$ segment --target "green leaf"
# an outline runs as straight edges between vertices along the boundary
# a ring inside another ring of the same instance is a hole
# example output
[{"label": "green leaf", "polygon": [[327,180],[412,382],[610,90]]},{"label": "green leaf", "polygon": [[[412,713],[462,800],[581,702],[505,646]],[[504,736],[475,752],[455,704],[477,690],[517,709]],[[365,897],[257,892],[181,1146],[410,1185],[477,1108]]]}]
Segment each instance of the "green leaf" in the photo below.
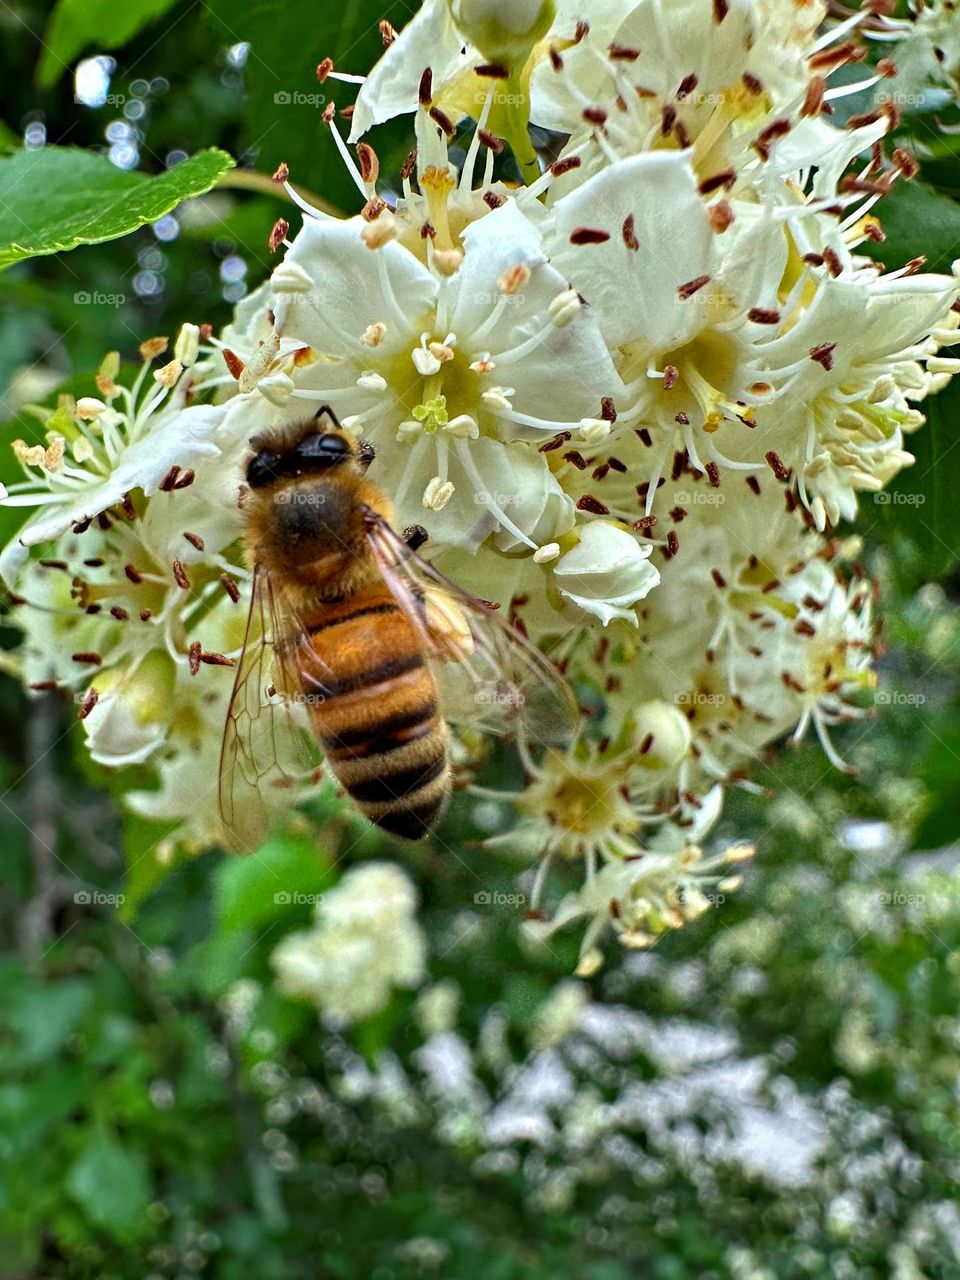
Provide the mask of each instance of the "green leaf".
[{"label": "green leaf", "polygon": [[960,490],[960,382],[955,380],[948,388],[922,402],[921,407],[927,418],[926,424],[906,439],[906,446],[916,459],[914,465],[901,473],[888,489],[876,495],[864,494],[861,500],[861,521],[871,538],[893,544],[897,537],[907,538],[918,548],[927,580],[935,580],[949,572],[960,558],[960,523],[957,519],[957,494]]},{"label": "green leaf", "polygon": [[860,250],[893,269],[916,257],[925,257],[928,271],[950,273],[953,261],[960,257],[960,204],[938,192],[918,178],[908,182],[897,182],[875,209],[887,239],[882,243],[867,242]]},{"label": "green leaf", "polygon": [[287,836],[270,840],[255,856],[226,858],[217,871],[214,892],[215,914],[221,930],[230,932],[279,920],[292,926],[310,919],[314,898],[332,883],[328,855],[310,838]]},{"label": "green leaf", "polygon": [[[340,107],[353,101],[355,87],[330,80],[318,85],[315,73],[318,62],[327,55],[345,72],[366,72],[384,51],[375,18],[385,18],[399,28],[410,21],[413,7],[404,0],[388,0],[374,12],[359,3],[321,5],[310,11],[309,40],[304,37],[304,10],[286,0],[247,0],[240,6],[233,0],[209,0],[203,6],[204,16],[219,44],[249,41],[250,49],[244,71],[248,98],[243,137],[248,147],[256,152],[256,169],[267,174],[282,161],[289,165],[293,184],[317,192],[346,213],[357,213],[365,200],[352,181],[323,120],[324,107],[335,100]],[[410,116],[378,128],[376,144],[384,174],[393,172],[409,149]],[[344,120],[336,123],[344,137],[348,129]]]},{"label": "green leaf", "polygon": [[[143,903],[166,879],[180,862],[180,856],[158,857],[158,847],[175,832],[176,823],[159,823],[121,809],[123,826],[123,846],[127,869],[123,887],[124,901],[120,907],[120,918],[129,925],[135,921]],[[118,804],[122,806],[122,791],[118,788],[115,793]]]},{"label": "green leaf", "polygon": [[95,44],[98,49],[118,49],[146,25],[174,6],[177,0],[125,0],[121,5],[112,0],[59,0],[44,31],[43,50],[37,70],[37,81],[40,87],[49,88],[55,84],[77,55],[88,45]]},{"label": "green leaf", "polygon": [[24,258],[70,250],[81,244],[90,244],[118,238],[162,217],[183,200],[209,190],[234,161],[227,153],[215,148],[202,151],[156,177],[118,169],[104,156],[74,148],[44,147],[0,159],[0,269]]},{"label": "green leaf", "polygon": [[81,979],[68,979],[57,983],[19,985],[10,993],[8,1010],[0,1010],[0,1018],[5,1030],[2,1058],[5,1066],[31,1067],[51,1059],[61,1052],[66,1039],[82,1023],[90,1008],[92,995],[89,985]]},{"label": "green leaf", "polygon": [[146,1159],[142,1153],[124,1148],[108,1131],[94,1133],[67,1175],[66,1191],[80,1206],[90,1221],[116,1239],[124,1240],[142,1234],[146,1224],[145,1215],[151,1200],[151,1188]]}]

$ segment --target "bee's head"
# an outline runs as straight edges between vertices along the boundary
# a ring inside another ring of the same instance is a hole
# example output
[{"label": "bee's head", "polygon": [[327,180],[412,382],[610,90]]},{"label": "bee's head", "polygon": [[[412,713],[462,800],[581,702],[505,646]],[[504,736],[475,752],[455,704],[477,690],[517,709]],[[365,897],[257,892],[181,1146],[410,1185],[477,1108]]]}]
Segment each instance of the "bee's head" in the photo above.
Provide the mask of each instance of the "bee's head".
[{"label": "bee's head", "polygon": [[250,440],[254,451],[247,464],[246,481],[251,490],[263,489],[272,484],[312,476],[321,476],[346,463],[357,463],[363,470],[373,457],[369,446],[356,442],[342,431],[332,411],[325,406],[311,420],[278,434],[266,433]]},{"label": "bee's head", "polygon": [[373,456],[372,447],[359,443],[342,430],[334,414],[326,407],[307,421],[267,430],[251,440],[252,452],[245,467],[248,490],[244,504],[248,527],[248,552],[251,559],[270,568],[285,568],[303,578],[311,576],[315,564],[331,567],[331,557],[341,556],[345,562],[362,554],[366,547],[366,531],[362,514],[368,498],[362,476]]}]

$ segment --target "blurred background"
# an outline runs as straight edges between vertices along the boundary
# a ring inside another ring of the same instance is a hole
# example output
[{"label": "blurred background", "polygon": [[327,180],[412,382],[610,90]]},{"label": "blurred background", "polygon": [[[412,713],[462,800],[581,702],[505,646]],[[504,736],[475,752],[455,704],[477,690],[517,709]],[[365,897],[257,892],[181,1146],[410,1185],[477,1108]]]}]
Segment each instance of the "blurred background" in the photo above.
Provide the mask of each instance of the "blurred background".
[{"label": "blurred background", "polygon": [[[857,776],[837,774],[814,746],[771,759],[768,797],[732,796],[718,835],[755,841],[760,852],[743,888],[693,924],[586,980],[574,979],[576,937],[535,955],[520,943],[515,867],[470,846],[508,820],[496,805],[460,794],[445,822],[463,862],[430,848],[407,852],[342,814],[332,815],[322,845],[294,835],[271,850],[269,876],[258,859],[142,857],[157,835],[119,812],[103,781],[74,749],[75,710],[51,695],[26,699],[15,679],[0,677],[0,1276],[162,1279],[187,1277],[557,1280],[824,1278],[917,1280],[960,1276],[960,1017],[960,581],[956,511],[960,393],[953,389],[929,404],[930,422],[910,443],[919,461],[864,514],[865,560],[882,585],[886,622],[877,715],[836,735]],[[331,7],[284,1],[26,1],[0,6],[0,151],[68,144],[104,151],[118,169],[156,174],[206,146],[220,145],[239,161],[216,188],[125,238],[11,266],[0,278],[0,417],[5,441],[38,433],[24,406],[87,378],[110,349],[134,360],[139,342],[190,320],[219,327],[272,267],[266,239],[276,218],[292,214],[268,176],[284,160],[299,185],[352,213],[355,197],[320,118],[327,100],[350,101],[348,86],[318,85],[313,68],[326,55],[359,72],[380,54],[377,20],[408,21],[410,6],[353,0]],[[351,862],[381,854],[404,864],[417,886],[431,956],[428,982],[416,993],[395,993],[385,1011],[338,1031],[275,989],[269,957],[286,935],[309,924],[313,898],[331,885],[340,841],[352,844]],[[923,160],[923,178],[885,201],[886,258],[899,264],[922,250],[936,271],[960,254],[960,112],[937,95],[913,104],[900,129]],[[377,134],[383,171],[396,172],[406,148],[404,121]],[[20,513],[0,512],[4,542]]]}]

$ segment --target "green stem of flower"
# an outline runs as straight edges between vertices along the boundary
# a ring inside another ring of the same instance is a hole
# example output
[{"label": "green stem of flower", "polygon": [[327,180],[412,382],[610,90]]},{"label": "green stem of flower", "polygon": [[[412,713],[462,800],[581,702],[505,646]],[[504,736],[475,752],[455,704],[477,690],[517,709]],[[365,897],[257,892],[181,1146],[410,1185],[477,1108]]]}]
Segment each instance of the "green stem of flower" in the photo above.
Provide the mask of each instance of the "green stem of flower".
[{"label": "green stem of flower", "polygon": [[[220,188],[230,188],[251,191],[272,196],[285,202],[294,203],[282,185],[267,175],[254,170],[234,169],[221,175],[216,184]],[[338,218],[345,218],[345,213],[327,200],[308,189],[297,184],[297,192],[307,201],[321,211]]]},{"label": "green stem of flower", "polygon": [[499,115],[500,133],[510,146],[525,183],[529,185],[540,176],[540,167],[536,151],[531,142],[528,129],[529,123],[529,76],[515,71],[508,79],[502,82],[504,88],[503,99]]}]

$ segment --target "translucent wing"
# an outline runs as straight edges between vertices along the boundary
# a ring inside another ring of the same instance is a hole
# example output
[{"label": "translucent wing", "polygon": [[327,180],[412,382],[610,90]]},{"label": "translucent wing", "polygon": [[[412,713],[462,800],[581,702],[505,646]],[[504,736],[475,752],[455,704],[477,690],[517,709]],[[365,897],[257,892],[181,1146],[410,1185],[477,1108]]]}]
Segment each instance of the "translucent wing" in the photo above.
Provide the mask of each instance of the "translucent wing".
[{"label": "translucent wing", "polygon": [[385,582],[420,633],[439,684],[443,718],[496,734],[516,734],[529,744],[558,744],[574,738],[581,718],[572,689],[555,665],[492,605],[470,594],[422,558],[375,512],[367,512],[369,542]]},{"label": "translucent wing", "polygon": [[224,728],[219,771],[219,806],[226,844],[247,853],[259,847],[274,826],[304,795],[305,790],[318,782],[322,771],[322,753],[308,730],[303,685],[296,658],[302,630],[294,616],[281,606],[268,572],[258,567],[253,574],[253,588],[242,656],[239,663]]}]

